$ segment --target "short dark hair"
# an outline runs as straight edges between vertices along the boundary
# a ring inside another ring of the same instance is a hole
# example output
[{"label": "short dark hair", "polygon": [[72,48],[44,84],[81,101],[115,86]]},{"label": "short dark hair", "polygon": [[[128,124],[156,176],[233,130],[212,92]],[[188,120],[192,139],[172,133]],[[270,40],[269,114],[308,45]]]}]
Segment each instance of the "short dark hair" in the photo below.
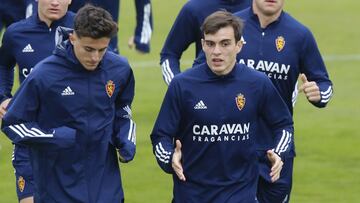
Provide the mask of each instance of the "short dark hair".
[{"label": "short dark hair", "polygon": [[216,11],[207,17],[204,21],[201,27],[203,38],[205,34],[214,34],[222,28],[229,26],[232,26],[234,31],[234,36],[237,43],[240,39],[241,39],[243,26],[243,21],[238,17],[229,12],[225,11]]},{"label": "short dark hair", "polygon": [[74,24],[74,30],[78,37],[89,37],[94,39],[98,39],[104,37],[110,38],[114,37],[117,33],[118,29],[117,23],[113,21],[111,14],[103,8],[94,6],[90,4],[86,4],[86,5],[79,9],[75,17]]}]

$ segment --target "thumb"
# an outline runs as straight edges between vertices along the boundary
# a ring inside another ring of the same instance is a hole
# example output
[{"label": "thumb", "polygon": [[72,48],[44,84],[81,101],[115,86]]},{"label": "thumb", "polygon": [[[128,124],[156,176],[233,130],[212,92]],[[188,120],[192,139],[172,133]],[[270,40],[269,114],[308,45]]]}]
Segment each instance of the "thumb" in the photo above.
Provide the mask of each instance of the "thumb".
[{"label": "thumb", "polygon": [[300,77],[301,81],[304,83],[308,82],[307,78],[305,74],[301,74]]},{"label": "thumb", "polygon": [[267,152],[267,156],[271,163],[272,161],[273,163],[274,156],[274,152],[272,150],[268,150]]},{"label": "thumb", "polygon": [[176,140],[176,150],[181,150],[182,145],[180,141],[181,140]]}]

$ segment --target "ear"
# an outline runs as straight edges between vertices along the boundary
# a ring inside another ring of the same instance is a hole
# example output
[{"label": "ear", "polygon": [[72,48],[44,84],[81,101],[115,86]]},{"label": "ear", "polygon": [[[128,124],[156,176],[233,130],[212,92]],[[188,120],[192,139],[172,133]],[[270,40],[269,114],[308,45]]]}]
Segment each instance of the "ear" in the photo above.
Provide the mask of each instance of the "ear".
[{"label": "ear", "polygon": [[237,52],[238,54],[241,50],[243,45],[243,41],[241,40],[240,40],[236,43]]},{"label": "ear", "polygon": [[69,39],[71,44],[74,45],[75,40],[76,42],[76,37],[74,33],[70,33],[69,35]]},{"label": "ear", "polygon": [[202,38],[201,40],[202,48],[204,51],[205,40]]}]

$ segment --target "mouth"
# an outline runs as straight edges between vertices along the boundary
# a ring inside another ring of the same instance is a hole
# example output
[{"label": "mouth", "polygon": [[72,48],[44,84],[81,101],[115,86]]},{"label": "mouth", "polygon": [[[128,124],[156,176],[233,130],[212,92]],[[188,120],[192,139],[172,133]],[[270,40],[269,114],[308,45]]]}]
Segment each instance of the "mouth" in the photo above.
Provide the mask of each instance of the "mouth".
[{"label": "mouth", "polygon": [[91,67],[97,66],[97,63],[88,63],[87,65]]},{"label": "mouth", "polygon": [[87,60],[86,65],[91,66],[97,66],[98,64],[98,62],[92,61],[88,61]]},{"label": "mouth", "polygon": [[50,13],[59,13],[59,9],[51,8],[49,10]]},{"label": "mouth", "polygon": [[223,60],[219,58],[214,58],[213,57],[212,62],[215,66],[223,65],[222,64],[224,60]]}]

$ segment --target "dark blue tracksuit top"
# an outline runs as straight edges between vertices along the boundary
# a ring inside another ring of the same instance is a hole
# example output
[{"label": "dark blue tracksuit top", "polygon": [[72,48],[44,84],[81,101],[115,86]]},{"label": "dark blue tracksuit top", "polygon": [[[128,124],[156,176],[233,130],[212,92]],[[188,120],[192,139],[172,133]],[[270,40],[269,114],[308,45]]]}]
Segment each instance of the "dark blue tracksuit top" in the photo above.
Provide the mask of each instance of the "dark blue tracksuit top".
[{"label": "dark blue tracksuit top", "polygon": [[[291,144],[293,130],[291,114],[270,80],[263,74],[248,68],[244,65],[238,63],[227,76],[216,76],[205,63],[176,76],[170,84],[151,135],[154,153],[160,166],[165,172],[173,173],[174,185],[174,202],[182,203],[193,202],[211,203],[216,202],[241,203],[255,202],[257,180],[259,173],[258,169],[257,148],[255,142],[256,136],[270,137],[273,141],[272,149],[281,156],[286,156],[289,150],[288,146]],[[180,181],[173,171],[171,164],[175,138],[182,142],[182,161],[186,182]],[[265,120],[267,124],[271,126],[272,134],[259,134],[259,119]]]},{"label": "dark blue tracksuit top", "polygon": [[[237,57],[238,62],[258,71],[263,73],[268,76],[276,88],[292,114],[294,105],[298,96],[297,85],[297,81],[300,73],[304,73],[307,77],[309,81],[315,81],[320,88],[321,100],[317,103],[312,103],[317,107],[325,107],[330,100],[333,92],[332,83],[329,78],[326,68],[314,38],[310,30],[288,14],[283,11],[278,19],[265,28],[261,28],[257,15],[253,13],[252,8],[246,9],[234,14],[244,20],[243,38],[245,42]],[[262,137],[257,140],[259,153],[263,154],[268,148],[272,146],[273,140],[268,137]],[[262,134],[271,134],[270,128],[261,120],[261,126]],[[203,51],[196,60],[194,64],[200,64],[206,61]],[[267,169],[261,172],[263,177],[270,181],[268,166]],[[287,157],[295,157],[295,145],[293,144]]]},{"label": "dark blue tracksuit top", "polygon": [[[252,7],[234,14],[245,20],[245,26],[243,36],[245,43],[237,57],[239,63],[244,64],[251,68],[264,73],[269,77],[285,102],[292,115],[298,92],[298,86],[297,81],[300,73],[304,73],[307,77],[309,81],[315,81],[320,88],[321,100],[317,103],[312,104],[318,107],[325,107],[332,95],[332,84],[330,80],[325,66],[314,38],[309,29],[300,23],[286,12],[282,12],[279,18],[265,28],[261,28],[257,15],[253,14]],[[261,155],[272,145],[273,140],[264,138],[258,138],[258,150]],[[261,121],[261,126],[262,134],[268,134],[272,132],[264,121]],[[263,167],[261,174],[265,179],[270,180],[269,173],[270,167]],[[290,152],[287,157],[295,157],[295,142],[290,147]]]},{"label": "dark blue tracksuit top", "polygon": [[15,65],[17,64],[19,68],[19,79],[21,84],[28,75],[29,75],[32,69],[37,63],[50,55],[55,48],[56,43],[55,38],[56,28],[60,26],[72,28],[73,24],[74,14],[69,11],[64,17],[52,23],[50,27],[47,26],[45,22],[40,21],[39,16],[35,14],[28,18],[13,24],[9,27],[7,29],[4,34],[0,51],[0,103],[7,98],[12,98],[11,91],[13,86],[14,70]]},{"label": "dark blue tracksuit top", "polygon": [[127,60],[111,52],[107,51],[98,67],[95,71],[87,71],[74,56],[72,44],[66,41],[58,46],[54,54],[37,64],[32,72],[23,83],[11,102],[2,124],[2,131],[16,144],[23,144],[29,146],[31,150],[31,161],[33,169],[35,184],[35,202],[43,203],[62,202],[102,203],[119,202],[123,201],[123,193],[117,156],[117,149],[125,161],[130,161],[135,156],[135,125],[131,118],[131,105],[134,94],[134,77]]}]

